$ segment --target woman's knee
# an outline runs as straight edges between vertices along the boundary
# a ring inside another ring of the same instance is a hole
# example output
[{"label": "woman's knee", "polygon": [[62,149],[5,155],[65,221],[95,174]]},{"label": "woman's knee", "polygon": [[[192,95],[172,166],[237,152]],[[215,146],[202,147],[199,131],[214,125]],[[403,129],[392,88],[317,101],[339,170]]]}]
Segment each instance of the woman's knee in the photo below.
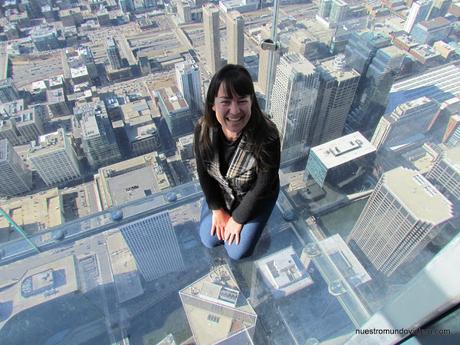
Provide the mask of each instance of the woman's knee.
[{"label": "woman's knee", "polygon": [[[200,231],[200,238],[203,245],[208,248],[212,248],[217,246],[218,244],[217,238],[216,238],[210,234],[209,231],[208,231],[204,232]],[[209,232],[207,233],[205,232]]]},{"label": "woman's knee", "polygon": [[226,246],[227,253],[230,258],[235,261],[238,261],[248,257],[252,255],[253,251],[252,247],[249,248],[245,247],[240,247],[241,243],[240,245]]}]

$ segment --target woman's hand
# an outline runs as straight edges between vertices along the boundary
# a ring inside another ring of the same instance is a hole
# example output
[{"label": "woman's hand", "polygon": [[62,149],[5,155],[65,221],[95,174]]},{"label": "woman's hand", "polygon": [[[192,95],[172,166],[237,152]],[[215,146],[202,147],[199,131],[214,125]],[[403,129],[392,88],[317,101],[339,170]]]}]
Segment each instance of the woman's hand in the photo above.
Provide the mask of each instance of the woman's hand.
[{"label": "woman's hand", "polygon": [[217,233],[217,237],[220,241],[224,239],[225,228],[230,216],[225,210],[221,208],[222,209],[214,210],[212,212],[212,221],[211,230],[211,234],[213,237],[215,233]]},{"label": "woman's hand", "polygon": [[243,225],[238,223],[231,217],[230,218],[225,227],[225,241],[230,245],[234,242],[238,245],[240,242],[240,233],[242,229]]}]

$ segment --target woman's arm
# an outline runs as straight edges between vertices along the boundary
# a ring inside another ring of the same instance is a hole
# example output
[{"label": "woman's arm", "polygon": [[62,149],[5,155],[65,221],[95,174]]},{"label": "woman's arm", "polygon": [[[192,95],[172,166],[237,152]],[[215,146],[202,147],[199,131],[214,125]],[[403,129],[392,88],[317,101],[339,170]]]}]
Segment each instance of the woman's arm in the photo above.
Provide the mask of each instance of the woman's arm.
[{"label": "woman's arm", "polygon": [[266,145],[267,151],[271,153],[268,157],[269,160],[267,162],[270,167],[268,170],[262,170],[258,172],[256,180],[253,186],[246,194],[236,209],[232,213],[232,218],[236,223],[243,224],[247,223],[252,218],[253,218],[261,199],[273,192],[273,188],[278,188],[277,184],[279,180],[278,172],[280,163],[280,140],[278,137],[276,140]]}]

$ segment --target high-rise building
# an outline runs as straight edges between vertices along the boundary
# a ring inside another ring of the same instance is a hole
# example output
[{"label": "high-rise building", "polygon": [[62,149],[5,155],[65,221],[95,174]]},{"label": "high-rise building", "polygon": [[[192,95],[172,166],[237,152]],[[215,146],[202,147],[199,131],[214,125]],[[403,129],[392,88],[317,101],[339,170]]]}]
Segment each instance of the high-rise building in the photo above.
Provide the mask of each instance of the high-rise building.
[{"label": "high-rise building", "polygon": [[404,31],[410,34],[415,24],[416,24],[427,19],[432,5],[432,0],[421,0],[413,2],[406,20],[404,27]]},{"label": "high-rise building", "polygon": [[395,76],[399,72],[405,56],[405,52],[394,46],[389,46],[378,50],[369,67],[365,76],[360,82],[362,85],[361,91],[362,93],[358,95],[359,99],[355,102],[355,106],[347,120],[353,129],[361,131],[367,137],[371,137],[374,130],[380,118],[384,113],[387,104],[388,94],[394,82]]},{"label": "high-rise building", "polygon": [[[276,71],[277,66],[280,60],[280,56],[279,52],[270,50],[266,50],[260,49],[259,52],[259,64],[257,84],[258,84],[259,88],[266,97],[267,97],[272,87],[269,83],[269,79],[274,82]],[[271,79],[270,77],[269,63],[271,58],[273,58],[273,65],[271,71]],[[266,100],[267,102],[270,100]]]},{"label": "high-rise building", "polygon": [[460,66],[453,64],[449,64],[432,69],[422,74],[395,82],[391,89],[388,98],[388,103],[384,113],[390,113],[400,104],[425,96],[439,103],[446,101],[458,95],[460,88]]},{"label": "high-rise building", "polygon": [[161,113],[164,118],[172,136],[176,138],[193,132],[193,127],[191,119],[189,106],[181,93],[176,86],[171,86],[173,87],[164,88],[155,91]]},{"label": "high-rise building", "polygon": [[19,142],[20,144],[24,144],[28,143],[33,140],[36,140],[38,136],[43,135],[45,132],[43,123],[46,113],[45,107],[41,105],[37,105],[32,108],[26,109],[16,115],[11,119],[17,131]]},{"label": "high-rise building", "polygon": [[448,11],[450,6],[452,2],[451,0],[432,0],[432,5],[429,12],[427,20],[428,19],[433,19],[439,17],[444,17]]},{"label": "high-rise building", "polygon": [[355,249],[363,254],[377,270],[389,276],[403,264],[419,253],[440,231],[444,223],[453,217],[452,203],[444,197],[428,180],[416,171],[401,167],[399,167],[383,174],[366,204],[348,238],[348,243]]},{"label": "high-rise building", "polygon": [[90,102],[78,105],[74,110],[75,117],[79,120],[82,132],[82,147],[90,166],[94,169],[119,161],[121,159],[121,155],[111,123],[108,117],[104,103],[100,100],[95,102]]},{"label": "high-rise building", "polygon": [[344,181],[352,179],[357,177],[368,169],[373,166],[376,151],[374,146],[359,132],[354,132],[311,148],[309,154],[304,174],[304,179],[312,177],[321,188],[327,183],[335,187],[341,187]]},{"label": "high-rise building", "polygon": [[332,25],[336,25],[344,21],[347,17],[348,9],[350,5],[345,1],[343,0],[332,0],[331,9],[329,15],[329,23]]},{"label": "high-rise building", "polygon": [[184,24],[192,22],[192,9],[193,3],[192,5],[191,1],[186,1],[182,0],[177,2],[177,11],[180,22]]},{"label": "high-rise building", "polygon": [[110,65],[115,70],[120,69],[122,66],[122,62],[118,46],[114,38],[110,37],[111,38],[107,38],[106,44],[107,48],[106,50]]},{"label": "high-rise building", "polygon": [[374,146],[379,149],[385,146],[389,147],[403,145],[417,141],[424,140],[424,135],[429,129],[430,125],[437,114],[438,104],[426,97],[421,97],[415,100],[407,102],[400,105],[392,112],[382,117],[379,122],[374,133],[371,141]]},{"label": "high-rise building", "polygon": [[7,103],[19,99],[19,94],[17,89],[14,84],[12,78],[7,78],[9,79],[4,79],[0,81],[0,103]]},{"label": "high-rise building", "polygon": [[320,85],[318,93],[318,99],[315,112],[315,123],[314,130],[310,134],[312,147],[337,138],[342,135],[346,119],[353,101],[360,77],[359,73],[350,68],[346,67],[344,55],[339,55],[334,59],[329,60],[320,64],[319,68],[320,78]]},{"label": "high-rise building", "polygon": [[35,46],[38,51],[43,51],[55,49],[59,48],[60,44],[58,37],[58,32],[53,26],[49,25],[42,25],[36,27],[31,31],[30,36]]},{"label": "high-rise building", "polygon": [[282,160],[286,161],[300,157],[306,154],[305,150],[309,140],[308,136],[314,123],[313,122],[313,117],[318,94],[319,80],[319,74],[314,65],[298,53],[288,53],[281,58],[276,70],[276,75],[271,96],[270,105],[270,113],[281,135]]},{"label": "high-rise building", "polygon": [[135,9],[133,0],[119,0],[119,5],[123,13],[129,13],[134,11]]},{"label": "high-rise building", "polygon": [[185,267],[178,240],[170,219],[168,212],[162,212],[122,226],[120,230],[128,245],[135,259],[138,268],[143,277],[147,281],[151,281],[159,278],[168,273],[184,271]]},{"label": "high-rise building", "polygon": [[190,111],[193,116],[201,115],[202,113],[203,104],[201,90],[201,82],[200,71],[199,67],[195,62],[191,60],[187,60],[187,61],[175,64],[176,80],[178,89],[182,93],[190,108]]},{"label": "high-rise building", "polygon": [[218,7],[212,4],[207,5],[203,6],[203,21],[205,40],[205,47],[206,51],[205,53],[206,61],[208,68],[209,72],[213,74],[219,70],[221,66],[221,57],[220,38],[219,27],[220,29],[219,15],[219,11]]},{"label": "high-rise building", "polygon": [[318,14],[321,18],[325,19],[329,17],[330,15],[332,4],[332,0],[321,0],[320,3]]},{"label": "high-rise building", "polygon": [[227,13],[226,19],[227,35],[228,54],[227,59],[227,63],[232,64],[236,64],[244,66],[244,19],[238,11],[231,11]]},{"label": "high-rise building", "polygon": [[7,116],[6,119],[0,119],[0,139],[4,138],[9,140],[11,144],[15,146],[29,143],[29,142],[37,139],[37,137],[45,133],[43,124],[45,115],[45,109],[43,105],[38,105],[32,108],[24,109],[15,113],[11,117]]},{"label": "high-rise building", "polygon": [[451,22],[445,18],[441,17],[436,18],[431,20],[421,22],[415,25],[412,31],[411,36],[417,43],[424,44],[433,45],[434,42],[439,41],[447,40],[448,37],[451,31]]},{"label": "high-rise building", "polygon": [[51,186],[56,185],[70,181],[80,177],[81,173],[77,157],[70,138],[62,128],[55,132],[41,136],[36,144],[32,144],[29,150],[28,158],[40,176],[47,186]]},{"label": "high-rise building", "polygon": [[439,186],[441,191],[444,192],[456,202],[460,202],[460,146],[456,146],[444,151],[438,158],[433,167],[427,175],[427,178],[437,186]]},{"label": "high-rise building", "polygon": [[254,310],[240,290],[230,268],[226,265],[222,265],[215,268],[208,274],[178,292],[189,324],[193,334],[193,339],[196,344],[206,345],[210,344],[221,345],[250,345],[254,344],[252,339],[254,335],[257,319],[257,315]]},{"label": "high-rise building", "polygon": [[0,195],[5,196],[12,196],[24,193],[30,191],[32,188],[32,173],[25,166],[20,156],[16,153],[11,144],[7,139],[0,139]]},{"label": "high-rise building", "polygon": [[442,142],[447,144],[447,146],[452,147],[457,146],[460,142],[460,116],[459,114],[455,114],[450,116],[445,132],[442,139]]},{"label": "high-rise building", "polygon": [[379,33],[377,33],[367,30],[362,31],[354,31],[351,36],[345,50],[346,61],[348,65],[354,69],[363,76],[365,76],[372,60],[375,56],[377,50],[391,45],[391,39]]}]

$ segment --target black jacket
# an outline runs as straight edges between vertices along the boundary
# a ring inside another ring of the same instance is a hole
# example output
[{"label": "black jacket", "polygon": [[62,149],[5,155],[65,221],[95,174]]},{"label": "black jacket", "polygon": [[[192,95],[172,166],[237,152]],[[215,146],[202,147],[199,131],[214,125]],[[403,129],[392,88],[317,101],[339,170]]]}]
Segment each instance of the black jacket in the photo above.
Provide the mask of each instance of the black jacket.
[{"label": "black jacket", "polygon": [[[224,177],[220,168],[219,149],[215,150],[214,158],[210,161],[206,161],[201,157],[198,146],[201,127],[198,123],[195,129],[195,139],[194,146],[200,183],[208,205],[211,210],[222,208],[226,209],[237,223],[244,224],[257,215],[261,202],[276,199],[279,191],[279,178],[278,173],[280,161],[280,141],[278,136],[274,141],[267,142],[266,149],[271,152],[269,164],[272,168],[262,171],[255,157],[249,149],[247,138],[243,132],[241,139],[234,153],[227,164],[228,169]],[[211,131],[210,135],[211,143],[218,145],[223,134],[219,128]]]}]

